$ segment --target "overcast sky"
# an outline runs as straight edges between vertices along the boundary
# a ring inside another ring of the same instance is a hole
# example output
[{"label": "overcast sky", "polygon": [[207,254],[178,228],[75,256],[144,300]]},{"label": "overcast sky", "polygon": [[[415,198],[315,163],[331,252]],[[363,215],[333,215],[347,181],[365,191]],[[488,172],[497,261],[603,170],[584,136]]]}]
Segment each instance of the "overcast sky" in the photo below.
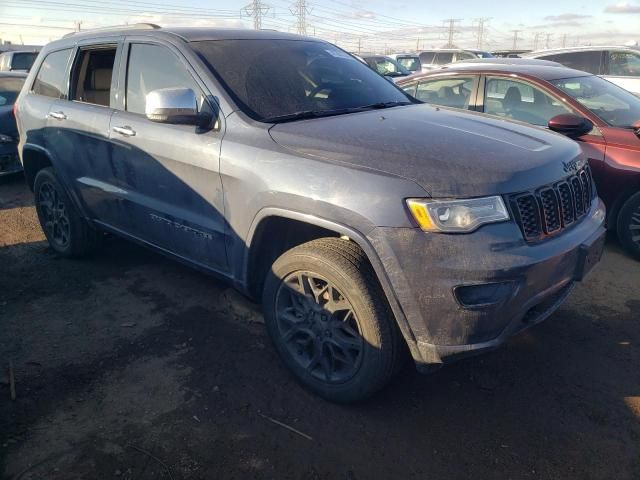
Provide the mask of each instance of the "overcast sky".
[{"label": "overcast sky", "polygon": [[[295,32],[297,28],[297,18],[290,11],[295,1],[307,1],[306,34],[322,37],[354,51],[360,48],[364,51],[404,50],[445,45],[448,39],[448,24],[443,20],[455,18],[453,41],[462,48],[479,46],[478,18],[487,18],[481,44],[485,49],[512,48],[515,34],[518,48],[539,48],[567,45],[607,43],[622,44],[640,41],[640,0],[630,0],[625,2],[570,0],[516,0],[499,2],[407,0],[264,0],[262,27]],[[144,21],[170,25],[202,25],[253,28],[255,19],[243,8],[250,0],[184,0],[180,1],[160,0],[0,0],[0,38],[16,43],[42,44],[76,28],[76,21],[84,29],[100,26]]]}]

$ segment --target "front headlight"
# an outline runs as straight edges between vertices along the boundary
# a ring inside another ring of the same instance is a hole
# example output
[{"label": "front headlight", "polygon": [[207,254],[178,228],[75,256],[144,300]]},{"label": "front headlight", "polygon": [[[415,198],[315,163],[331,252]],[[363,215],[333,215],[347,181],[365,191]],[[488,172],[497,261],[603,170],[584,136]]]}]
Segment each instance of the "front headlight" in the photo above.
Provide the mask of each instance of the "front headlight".
[{"label": "front headlight", "polygon": [[506,221],[510,218],[501,196],[456,200],[407,199],[407,205],[415,220],[422,230],[433,232],[462,233],[471,232],[485,224]]}]

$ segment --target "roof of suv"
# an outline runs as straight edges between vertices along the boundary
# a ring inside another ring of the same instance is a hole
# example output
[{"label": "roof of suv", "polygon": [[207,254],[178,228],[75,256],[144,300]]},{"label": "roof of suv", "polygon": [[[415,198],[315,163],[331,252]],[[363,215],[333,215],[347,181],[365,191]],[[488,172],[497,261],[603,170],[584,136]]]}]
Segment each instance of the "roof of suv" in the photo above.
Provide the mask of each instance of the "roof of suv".
[{"label": "roof of suv", "polygon": [[52,43],[64,43],[68,42],[73,43],[77,40],[98,36],[125,35],[159,33],[173,35],[177,36],[188,42],[208,40],[222,40],[255,39],[275,40],[276,39],[309,40],[322,41],[316,38],[304,37],[299,35],[268,30],[234,29],[202,27],[161,27],[151,24],[135,24],[135,25],[93,29],[70,34]]},{"label": "roof of suv", "polygon": [[448,65],[444,68],[433,70],[425,74],[413,75],[399,81],[404,82],[424,76],[429,76],[451,72],[493,72],[519,74],[530,75],[547,81],[554,80],[593,75],[589,73],[560,66],[521,64],[522,65],[477,62],[466,64],[460,62]]},{"label": "roof of suv", "polygon": [[523,57],[535,57],[545,55],[574,52],[587,51],[614,50],[621,50],[640,51],[637,47],[624,46],[616,45],[592,46],[570,47],[539,50],[522,54]]}]

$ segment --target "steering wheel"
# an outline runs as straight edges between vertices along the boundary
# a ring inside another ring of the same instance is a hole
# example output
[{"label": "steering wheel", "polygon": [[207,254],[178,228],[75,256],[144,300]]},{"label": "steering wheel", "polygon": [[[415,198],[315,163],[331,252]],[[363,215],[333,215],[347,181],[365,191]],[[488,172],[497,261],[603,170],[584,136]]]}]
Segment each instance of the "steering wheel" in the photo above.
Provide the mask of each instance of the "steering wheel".
[{"label": "steering wheel", "polygon": [[317,94],[326,89],[327,89],[331,88],[331,84],[327,82],[324,82],[319,84],[311,90],[308,96],[308,98],[314,98]]}]

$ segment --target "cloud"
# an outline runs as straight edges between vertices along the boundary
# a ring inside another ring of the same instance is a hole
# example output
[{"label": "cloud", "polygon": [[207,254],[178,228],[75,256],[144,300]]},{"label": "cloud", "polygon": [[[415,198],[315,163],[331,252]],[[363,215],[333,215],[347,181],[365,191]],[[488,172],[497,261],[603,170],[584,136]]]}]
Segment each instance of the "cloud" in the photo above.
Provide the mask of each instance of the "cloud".
[{"label": "cloud", "polygon": [[574,22],[581,19],[591,18],[591,15],[576,14],[570,13],[564,13],[566,14],[546,16],[544,19],[545,20],[553,22]]},{"label": "cloud", "polygon": [[614,5],[609,5],[604,9],[605,13],[620,14],[640,14],[640,4],[624,3],[619,3]]}]

